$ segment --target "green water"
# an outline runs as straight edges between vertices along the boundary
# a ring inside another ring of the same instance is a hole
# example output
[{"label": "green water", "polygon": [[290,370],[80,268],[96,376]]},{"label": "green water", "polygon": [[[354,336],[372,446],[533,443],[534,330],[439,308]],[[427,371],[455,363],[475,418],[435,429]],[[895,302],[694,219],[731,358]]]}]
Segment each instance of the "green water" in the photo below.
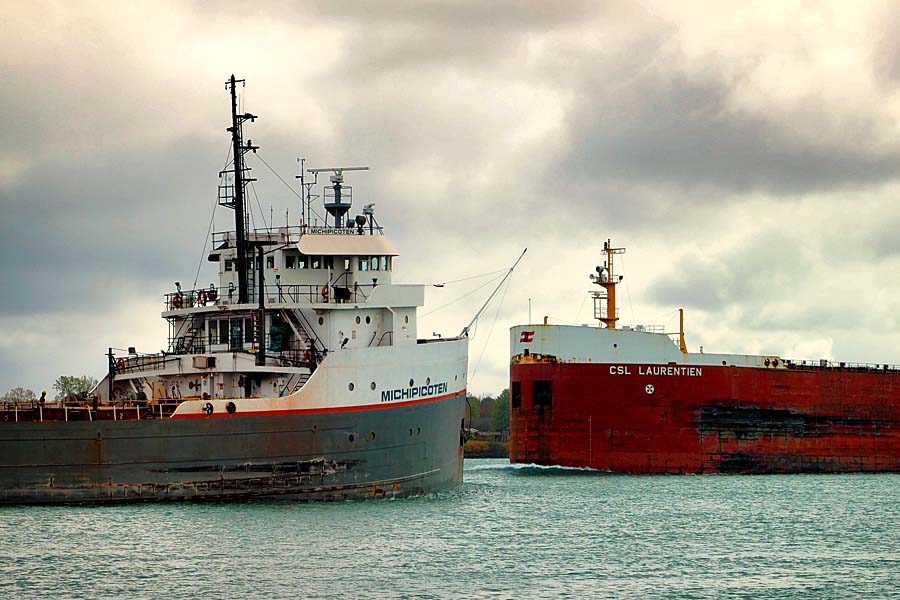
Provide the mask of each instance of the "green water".
[{"label": "green water", "polygon": [[504,460],[466,460],[464,487],[456,492],[414,499],[306,505],[287,501],[232,504],[182,504],[105,507],[20,507],[0,509],[0,598],[609,598],[791,598],[900,597],[900,475],[702,476],[614,476],[576,470],[508,466]]}]

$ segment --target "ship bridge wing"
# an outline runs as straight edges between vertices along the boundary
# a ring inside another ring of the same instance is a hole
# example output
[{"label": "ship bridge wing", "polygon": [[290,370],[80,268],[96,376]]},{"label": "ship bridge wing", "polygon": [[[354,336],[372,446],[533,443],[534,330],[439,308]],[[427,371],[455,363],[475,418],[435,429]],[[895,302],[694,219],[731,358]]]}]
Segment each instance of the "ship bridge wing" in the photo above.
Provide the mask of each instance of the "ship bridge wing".
[{"label": "ship bridge wing", "polygon": [[305,255],[344,256],[368,255],[391,256],[397,256],[397,253],[384,236],[358,235],[352,234],[346,235],[324,234],[303,234],[297,244],[298,250]]}]

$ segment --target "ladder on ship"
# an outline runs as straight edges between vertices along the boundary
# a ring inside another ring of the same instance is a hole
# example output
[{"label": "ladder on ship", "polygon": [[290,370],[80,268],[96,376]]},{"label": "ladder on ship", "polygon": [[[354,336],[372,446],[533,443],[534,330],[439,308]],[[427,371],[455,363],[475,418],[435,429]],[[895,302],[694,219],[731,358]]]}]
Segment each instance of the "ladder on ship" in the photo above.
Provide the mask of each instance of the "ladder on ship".
[{"label": "ladder on ship", "polygon": [[311,377],[312,372],[310,371],[293,374],[279,392],[279,396],[289,395],[297,391],[303,387]]},{"label": "ladder on ship", "polygon": [[287,323],[290,325],[291,329],[299,343],[300,347],[305,349],[310,347],[310,341],[311,339],[305,328],[296,315],[293,310],[283,309],[282,308],[281,313]]}]

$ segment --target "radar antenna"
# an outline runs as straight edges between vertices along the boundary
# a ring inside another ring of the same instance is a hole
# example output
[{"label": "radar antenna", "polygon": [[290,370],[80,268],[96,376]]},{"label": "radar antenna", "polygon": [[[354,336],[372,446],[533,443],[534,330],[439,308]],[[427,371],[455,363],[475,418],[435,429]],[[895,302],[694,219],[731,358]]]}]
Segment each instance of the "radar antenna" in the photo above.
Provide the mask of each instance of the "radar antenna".
[{"label": "radar antenna", "polygon": [[592,282],[602,287],[604,291],[595,291],[591,292],[594,302],[595,317],[609,329],[615,329],[618,318],[618,312],[616,306],[616,286],[624,277],[615,274],[613,264],[614,256],[626,253],[624,248],[613,248],[609,239],[604,243],[603,252],[607,257],[602,266],[596,266],[597,275],[591,274],[590,278]]},{"label": "radar antenna", "polygon": [[[343,171],[366,171],[370,168],[366,166],[358,166],[356,167],[332,167],[307,169],[308,172],[316,175],[323,172],[332,172],[330,179],[331,185],[331,192],[326,191],[324,207],[334,220],[334,228],[347,226],[345,215],[350,209],[352,202],[352,187],[343,185]],[[327,216],[325,225],[327,226]]]}]

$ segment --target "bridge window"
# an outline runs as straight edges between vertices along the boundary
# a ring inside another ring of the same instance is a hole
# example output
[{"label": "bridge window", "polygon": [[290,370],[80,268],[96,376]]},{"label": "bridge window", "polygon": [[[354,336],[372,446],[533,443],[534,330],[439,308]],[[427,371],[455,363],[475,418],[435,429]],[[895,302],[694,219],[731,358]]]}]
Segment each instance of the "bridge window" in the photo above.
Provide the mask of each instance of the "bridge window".
[{"label": "bridge window", "polygon": [[521,381],[513,381],[511,385],[511,406],[514,410],[520,408],[521,404]]},{"label": "bridge window", "polygon": [[275,267],[275,257],[270,255],[266,257],[266,268],[269,269],[274,269]]},{"label": "bridge window", "polygon": [[369,269],[369,260],[366,258],[360,258],[359,261],[359,271],[368,271]]},{"label": "bridge window", "polygon": [[233,271],[234,269],[234,260],[232,259],[226,259],[224,262],[224,270],[227,271]]},{"label": "bridge window", "polygon": [[552,408],[552,388],[550,380],[535,380],[533,383],[533,395],[532,404],[534,408]]},{"label": "bridge window", "polygon": [[379,269],[379,259],[377,256],[373,256],[372,258],[371,256],[371,270],[376,271],[380,270]]},{"label": "bridge window", "polygon": [[208,331],[209,329],[209,344],[227,344],[229,337],[229,323],[228,319],[210,320]]},{"label": "bridge window", "polygon": [[297,257],[289,254],[285,256],[285,269],[296,269]]},{"label": "bridge window", "polygon": [[324,264],[323,268],[330,270],[334,268],[333,265],[333,257],[331,256],[327,256],[325,257],[324,258]]},{"label": "bridge window", "polygon": [[297,268],[300,269],[306,269],[307,267],[307,257],[302,255],[301,254],[298,258],[297,263]]},{"label": "bridge window", "polygon": [[389,270],[389,261],[388,257],[384,256],[380,257],[381,266],[381,270]]},{"label": "bridge window", "polygon": [[311,269],[320,269],[321,267],[321,257],[319,256],[315,256],[311,258]]}]

